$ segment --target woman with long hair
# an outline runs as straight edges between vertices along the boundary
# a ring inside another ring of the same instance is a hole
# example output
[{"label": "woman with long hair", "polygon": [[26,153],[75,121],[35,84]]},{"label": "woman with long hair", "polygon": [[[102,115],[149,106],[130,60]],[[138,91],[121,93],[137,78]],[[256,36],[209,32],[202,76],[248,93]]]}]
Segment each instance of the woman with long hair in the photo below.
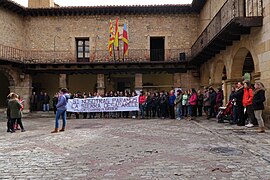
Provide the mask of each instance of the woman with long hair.
[{"label": "woman with long hair", "polygon": [[263,120],[262,116],[262,112],[264,109],[264,104],[263,104],[265,100],[265,93],[266,89],[265,89],[263,84],[260,82],[255,82],[255,87],[254,92],[253,90],[254,95],[253,99],[252,104],[254,111],[254,113],[259,125],[258,132],[258,133],[262,133],[265,132],[264,120]]}]

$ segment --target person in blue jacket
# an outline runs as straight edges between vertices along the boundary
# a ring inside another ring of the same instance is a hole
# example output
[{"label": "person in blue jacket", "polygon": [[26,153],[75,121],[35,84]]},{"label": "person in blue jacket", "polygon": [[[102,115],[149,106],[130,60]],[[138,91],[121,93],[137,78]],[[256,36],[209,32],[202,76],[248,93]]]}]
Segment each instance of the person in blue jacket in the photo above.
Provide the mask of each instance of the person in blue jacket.
[{"label": "person in blue jacket", "polygon": [[61,115],[62,117],[63,122],[62,125],[62,129],[60,131],[61,132],[65,131],[66,125],[66,118],[67,104],[68,100],[70,97],[66,88],[62,88],[59,93],[58,97],[58,101],[56,105],[57,110],[56,112],[55,125],[55,129],[50,133],[57,133],[59,132],[59,121]]}]

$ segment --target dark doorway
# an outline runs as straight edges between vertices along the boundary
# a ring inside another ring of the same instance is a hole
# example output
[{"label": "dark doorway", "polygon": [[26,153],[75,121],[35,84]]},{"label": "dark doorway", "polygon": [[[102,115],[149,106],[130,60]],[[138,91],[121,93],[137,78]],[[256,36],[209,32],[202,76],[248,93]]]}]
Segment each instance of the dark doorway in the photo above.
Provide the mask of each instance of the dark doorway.
[{"label": "dark doorway", "polygon": [[117,84],[116,82],[117,88],[116,86],[117,91],[118,91],[127,92],[125,91],[130,92],[131,90],[131,84],[132,80],[129,79],[131,78],[122,78],[121,80],[117,81]]},{"label": "dark doorway", "polygon": [[42,89],[42,84],[40,83],[32,83],[32,88],[33,86],[32,92],[36,92],[36,94],[38,94],[45,89]]},{"label": "dark doorway", "polygon": [[4,108],[5,107],[6,109],[7,105],[7,95],[8,95],[10,91],[9,90],[9,81],[8,79],[4,74],[0,73],[0,82],[1,86],[0,91],[0,108]]},{"label": "dark doorway", "polygon": [[165,54],[164,47],[165,46],[164,43],[165,37],[151,37],[150,40],[150,61],[164,61],[164,52]]},{"label": "dark doorway", "polygon": [[242,71],[243,76],[245,80],[253,81],[251,80],[253,80],[251,76],[252,72],[256,71],[255,70],[253,59],[251,53],[248,53],[245,59]]},{"label": "dark doorway", "polygon": [[117,91],[121,91],[124,92],[126,87],[125,86],[125,82],[118,82],[117,85]]},{"label": "dark doorway", "polygon": [[246,57],[244,63],[243,68],[242,72],[243,70],[243,75],[246,73],[251,73],[253,72],[255,68],[254,69],[254,64],[253,59],[251,53],[248,53]]}]

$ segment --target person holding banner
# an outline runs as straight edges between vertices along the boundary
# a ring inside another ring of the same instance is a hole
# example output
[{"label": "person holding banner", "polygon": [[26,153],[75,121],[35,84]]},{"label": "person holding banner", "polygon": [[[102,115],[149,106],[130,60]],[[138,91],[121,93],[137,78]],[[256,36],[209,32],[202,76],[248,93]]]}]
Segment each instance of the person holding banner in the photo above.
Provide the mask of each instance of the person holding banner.
[{"label": "person holding banner", "polygon": [[[129,111],[124,111],[123,114],[123,118],[128,118],[129,114]],[[130,95],[126,90],[124,96],[125,97],[132,97]]]},{"label": "person holding banner", "polygon": [[66,123],[66,116],[67,104],[68,100],[70,97],[68,93],[68,90],[66,88],[62,88],[59,93],[58,104],[57,102],[56,109],[57,107],[55,122],[55,127],[54,131],[50,132],[53,133],[57,133],[59,132],[59,121],[61,115],[62,117],[63,122],[62,126],[62,129],[60,131],[61,132],[65,131]]},{"label": "person holding banner", "polygon": [[[135,119],[137,117],[138,113],[138,111],[131,111],[132,120],[133,119]],[[134,90],[131,95],[131,97],[133,97],[137,96],[136,92]]]}]

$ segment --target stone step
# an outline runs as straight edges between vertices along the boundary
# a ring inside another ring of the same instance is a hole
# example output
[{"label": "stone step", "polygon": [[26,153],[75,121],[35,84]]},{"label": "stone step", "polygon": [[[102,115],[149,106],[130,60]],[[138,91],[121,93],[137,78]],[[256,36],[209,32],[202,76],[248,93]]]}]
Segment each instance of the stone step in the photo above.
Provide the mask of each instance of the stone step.
[{"label": "stone step", "polygon": [[35,111],[37,112],[33,112],[29,113],[31,112],[25,113],[23,113],[23,117],[32,118],[48,118],[55,117],[55,115],[53,111],[46,112],[40,111]]}]

